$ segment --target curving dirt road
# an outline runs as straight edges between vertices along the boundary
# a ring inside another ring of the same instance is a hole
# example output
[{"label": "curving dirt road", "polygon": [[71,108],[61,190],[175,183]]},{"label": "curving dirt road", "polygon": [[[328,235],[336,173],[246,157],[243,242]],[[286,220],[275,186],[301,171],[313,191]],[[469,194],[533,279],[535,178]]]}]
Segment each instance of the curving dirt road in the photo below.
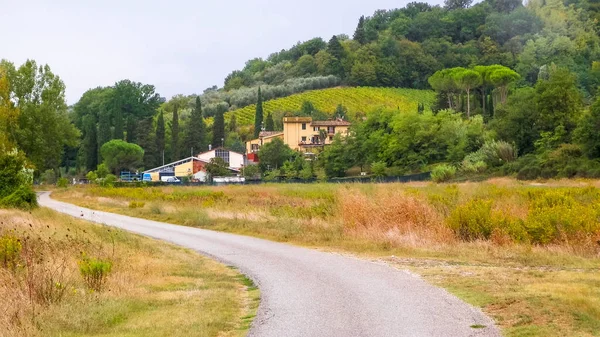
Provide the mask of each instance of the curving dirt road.
[{"label": "curving dirt road", "polygon": [[493,321],[477,309],[463,302],[441,289],[428,284],[419,278],[405,271],[395,269],[384,264],[282,244],[255,238],[169,224],[87,209],[51,199],[48,193],[43,193],[38,197],[41,205],[79,218],[120,228],[187,247],[226,263],[237,267],[257,284],[261,291],[261,301],[257,316],[250,331],[249,336],[300,337],[338,336],[342,337],[365,336],[371,337],[386,336],[501,336]]}]

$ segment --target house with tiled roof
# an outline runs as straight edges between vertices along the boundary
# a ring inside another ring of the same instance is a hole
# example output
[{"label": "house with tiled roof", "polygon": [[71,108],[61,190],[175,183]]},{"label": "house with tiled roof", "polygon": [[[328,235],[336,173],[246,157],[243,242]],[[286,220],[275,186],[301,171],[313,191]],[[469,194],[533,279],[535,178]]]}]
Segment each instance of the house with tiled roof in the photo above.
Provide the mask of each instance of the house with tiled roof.
[{"label": "house with tiled roof", "polygon": [[342,119],[338,119],[322,121],[313,121],[311,117],[283,117],[283,131],[264,131],[260,132],[259,137],[246,143],[247,151],[249,160],[257,161],[255,154],[259,151],[260,147],[276,138],[282,139],[284,143],[294,150],[305,152],[309,152],[312,148],[325,146],[331,143],[336,134],[347,135],[351,123]]}]

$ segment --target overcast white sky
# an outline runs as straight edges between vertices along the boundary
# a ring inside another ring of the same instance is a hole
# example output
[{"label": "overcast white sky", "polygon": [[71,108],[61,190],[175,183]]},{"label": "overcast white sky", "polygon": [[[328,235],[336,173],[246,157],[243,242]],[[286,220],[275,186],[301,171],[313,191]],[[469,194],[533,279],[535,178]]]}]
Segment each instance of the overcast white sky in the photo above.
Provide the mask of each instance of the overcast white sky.
[{"label": "overcast white sky", "polygon": [[343,1],[325,0],[283,1],[261,0],[214,1],[168,0],[0,0],[0,31],[2,35],[0,46],[0,57],[19,64],[29,58],[48,65],[65,81],[68,104],[74,104],[88,88],[111,85],[124,78],[155,85],[158,93],[168,98],[176,94],[200,93],[206,88],[216,84],[221,88],[225,76],[234,69],[241,69],[247,60],[256,57],[266,58],[270,53],[290,47],[297,42],[320,36],[327,40],[334,34],[352,34],[361,15],[370,15],[376,10],[402,7],[412,0],[349,0]]}]

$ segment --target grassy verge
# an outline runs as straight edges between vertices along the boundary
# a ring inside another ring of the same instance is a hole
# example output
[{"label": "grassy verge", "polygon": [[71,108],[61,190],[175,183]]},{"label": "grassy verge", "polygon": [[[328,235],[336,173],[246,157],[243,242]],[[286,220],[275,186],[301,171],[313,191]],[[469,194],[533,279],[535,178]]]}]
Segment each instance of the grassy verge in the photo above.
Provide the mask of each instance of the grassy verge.
[{"label": "grassy verge", "polygon": [[[249,319],[255,314],[258,303],[258,292],[237,271],[201,256],[195,252],[165,243],[68,217],[46,209],[37,209],[30,213],[10,210],[0,210],[0,321],[0,336],[244,336],[249,328]],[[85,261],[102,261],[110,266],[100,287],[92,287],[80,270]]]},{"label": "grassy verge", "polygon": [[466,301],[480,307],[495,319],[507,336],[599,336],[600,330],[600,192],[596,181],[566,181],[525,184],[505,179],[495,179],[487,182],[440,185],[424,183],[401,184],[287,185],[239,186],[190,188],[165,187],[157,188],[123,188],[107,189],[92,187],[71,189],[53,194],[55,198],[88,207],[156,220],[255,236],[322,249],[357,253],[417,272],[430,282],[442,286]]}]

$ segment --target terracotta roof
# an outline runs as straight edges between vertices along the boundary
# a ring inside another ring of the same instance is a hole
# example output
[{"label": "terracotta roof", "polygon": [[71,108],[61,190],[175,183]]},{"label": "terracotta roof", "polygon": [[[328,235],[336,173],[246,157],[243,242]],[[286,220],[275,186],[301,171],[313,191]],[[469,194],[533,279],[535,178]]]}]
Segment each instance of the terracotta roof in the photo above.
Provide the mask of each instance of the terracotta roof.
[{"label": "terracotta roof", "polygon": [[259,134],[259,136],[260,138],[272,136],[279,134],[280,134],[284,133],[280,131],[261,131]]},{"label": "terracotta roof", "polygon": [[314,121],[310,124],[313,126],[350,126],[351,124],[350,122],[343,120],[330,120],[326,121]]}]

